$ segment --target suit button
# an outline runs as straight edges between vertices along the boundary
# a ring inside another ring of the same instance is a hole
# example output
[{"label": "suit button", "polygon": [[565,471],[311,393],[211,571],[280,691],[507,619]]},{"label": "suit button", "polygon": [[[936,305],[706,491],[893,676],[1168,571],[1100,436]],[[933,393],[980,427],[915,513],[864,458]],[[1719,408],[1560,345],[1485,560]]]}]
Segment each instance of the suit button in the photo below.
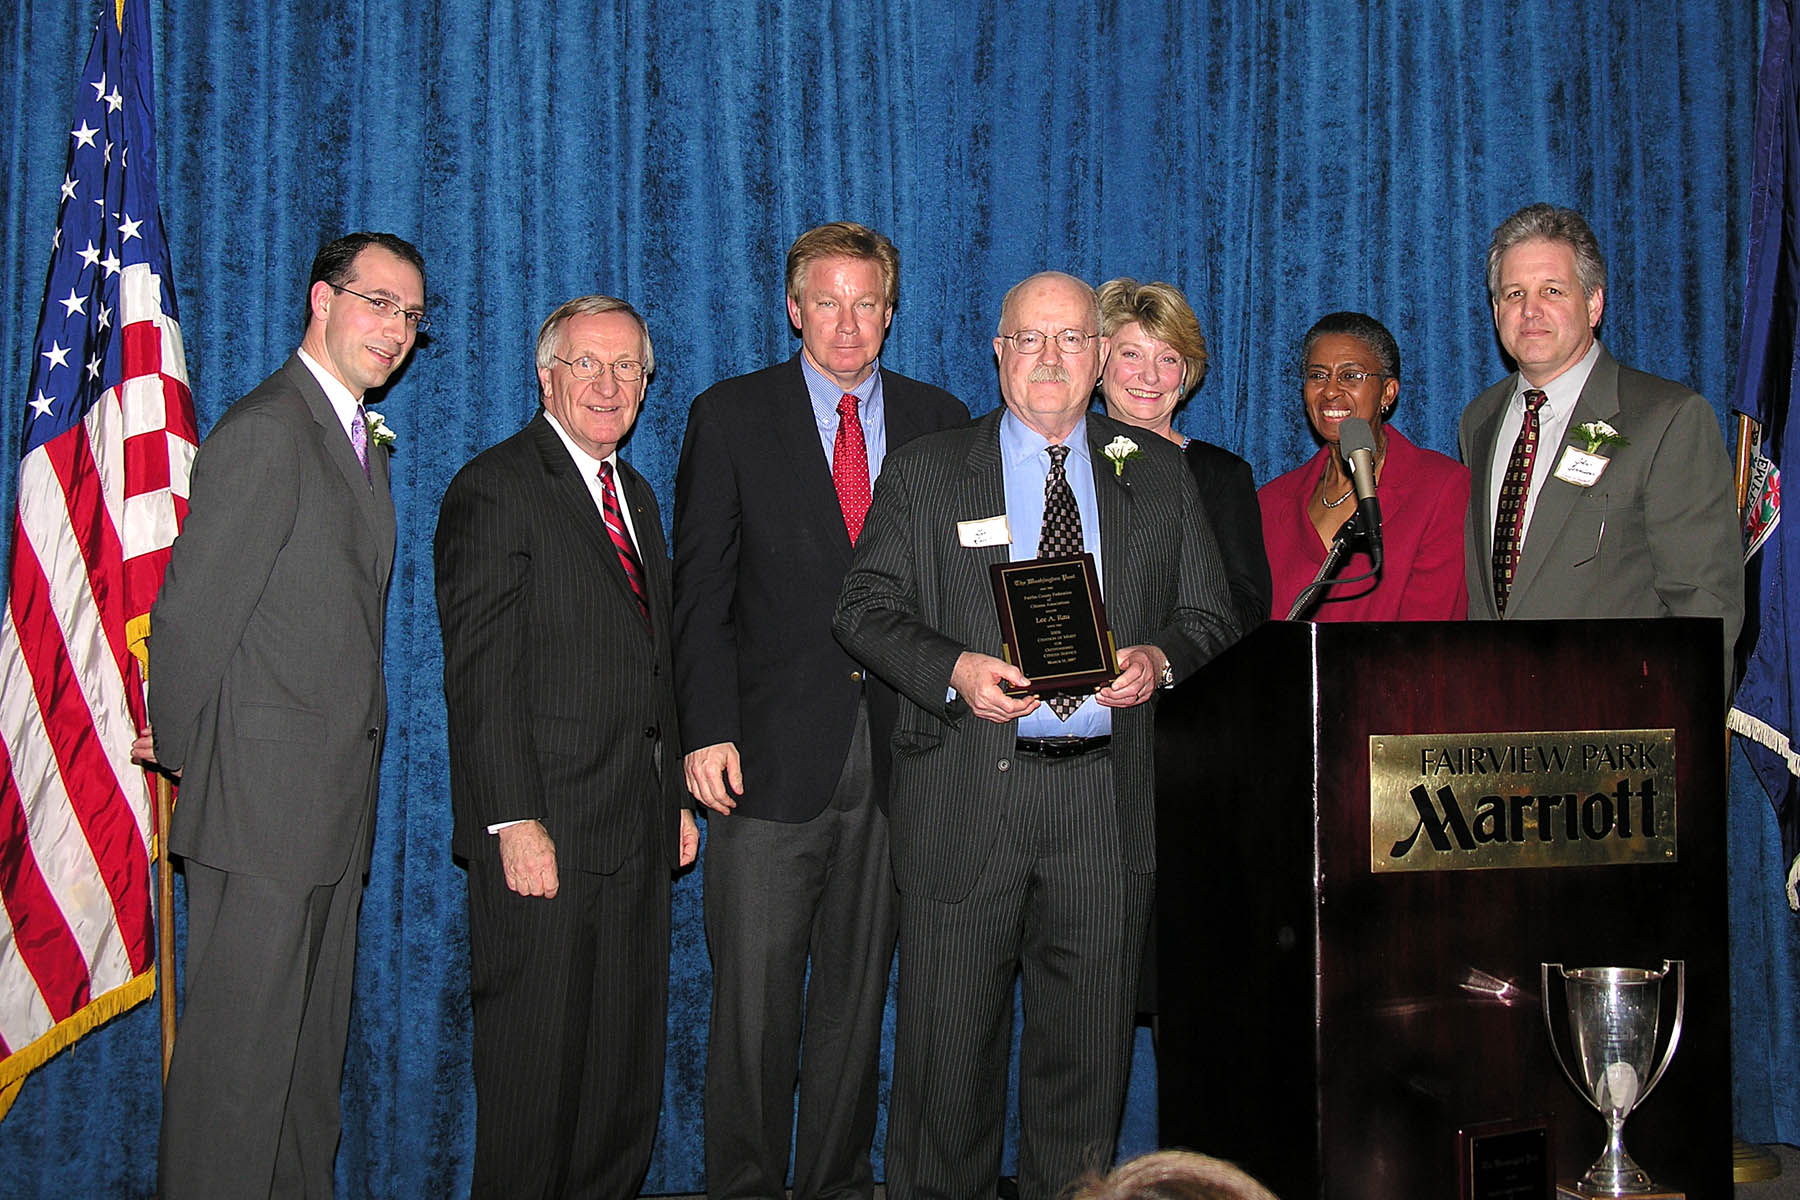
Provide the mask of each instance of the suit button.
[{"label": "suit button", "polygon": [[997,770],[1004,772],[1009,770],[1011,765],[1011,760],[1007,758],[1003,758],[997,761]]},{"label": "suit button", "polygon": [[367,732],[367,736],[368,740],[373,741],[377,740],[379,733],[379,728],[370,728]]},{"label": "suit button", "polygon": [[864,677],[864,672],[860,670],[852,670],[849,674],[850,681],[859,683],[863,681]]},{"label": "suit button", "polygon": [[658,735],[658,727],[654,725],[645,726],[644,735],[647,739],[655,739]]}]

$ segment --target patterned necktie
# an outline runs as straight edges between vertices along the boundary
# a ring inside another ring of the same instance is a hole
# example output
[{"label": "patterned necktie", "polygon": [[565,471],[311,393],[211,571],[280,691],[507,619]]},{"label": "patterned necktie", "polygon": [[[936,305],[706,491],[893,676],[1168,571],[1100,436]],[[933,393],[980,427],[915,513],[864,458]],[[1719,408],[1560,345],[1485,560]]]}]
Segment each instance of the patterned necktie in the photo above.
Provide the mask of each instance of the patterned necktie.
[{"label": "patterned necktie", "polygon": [[1522,516],[1531,481],[1539,430],[1539,410],[1546,399],[1544,391],[1533,389],[1524,392],[1525,409],[1523,422],[1514,444],[1502,484],[1496,514],[1492,555],[1492,573],[1497,612],[1504,617],[1511,584],[1518,564]]},{"label": "patterned necktie", "polygon": [[[1066,476],[1065,461],[1071,449],[1065,444],[1046,447],[1052,462],[1045,482],[1044,513],[1038,548],[1039,557],[1062,557],[1080,554],[1083,550],[1083,538],[1079,510]],[[1084,695],[1065,694],[1046,697],[1045,702],[1061,721],[1066,721],[1084,702]]]},{"label": "patterned necktie", "polygon": [[844,394],[837,405],[840,421],[833,448],[832,473],[850,542],[853,546],[859,537],[871,500],[871,487],[867,449],[863,430],[858,415],[858,400],[853,394]]},{"label": "patterned necktie", "polygon": [[604,521],[647,628],[650,624],[650,613],[641,564],[622,517],[613,479],[613,470],[611,462],[602,462],[599,473],[602,488]]},{"label": "patterned necktie", "polygon": [[370,471],[368,445],[369,440],[368,425],[363,405],[358,403],[348,432],[353,449],[367,479],[372,483],[372,476]]}]

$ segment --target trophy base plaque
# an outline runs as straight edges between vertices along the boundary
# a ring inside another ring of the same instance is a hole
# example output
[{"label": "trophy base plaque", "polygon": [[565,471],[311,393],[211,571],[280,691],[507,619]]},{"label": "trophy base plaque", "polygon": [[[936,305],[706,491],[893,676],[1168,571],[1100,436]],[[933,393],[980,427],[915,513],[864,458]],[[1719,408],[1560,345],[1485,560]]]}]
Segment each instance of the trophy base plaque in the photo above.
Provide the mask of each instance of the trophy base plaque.
[{"label": "trophy base plaque", "polygon": [[[1653,1191],[1625,1193],[1629,1200],[1688,1200],[1686,1191],[1658,1188]],[[1558,1181],[1556,1192],[1557,1200],[1597,1200],[1596,1195],[1578,1190],[1575,1181]]]}]

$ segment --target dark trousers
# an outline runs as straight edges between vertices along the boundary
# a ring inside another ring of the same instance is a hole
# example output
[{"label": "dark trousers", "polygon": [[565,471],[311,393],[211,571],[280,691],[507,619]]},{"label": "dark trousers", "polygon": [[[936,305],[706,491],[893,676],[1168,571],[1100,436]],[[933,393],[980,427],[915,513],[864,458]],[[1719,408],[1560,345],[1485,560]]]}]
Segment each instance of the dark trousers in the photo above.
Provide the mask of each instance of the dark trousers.
[{"label": "dark trousers", "polygon": [[513,1200],[572,1197],[617,1200],[635,1196],[647,1171],[658,1120],[664,1063],[671,879],[667,865],[645,848],[610,875],[562,869],[556,898],[523,897],[508,889],[499,863],[473,862],[468,871],[473,1059],[477,1105],[475,1161],[471,1197]]},{"label": "dark trousers", "polygon": [[318,886],[218,870],[190,860],[186,865],[189,923],[184,1004],[165,1090],[159,1154],[159,1191],[164,1200],[228,1197],[331,1197],[341,1122],[339,1099],[354,970],[357,919],[363,888],[360,855],[351,855],[353,864],[336,884]]},{"label": "dark trousers", "polygon": [[992,1198],[1000,1167],[1015,978],[1022,977],[1024,1016],[1020,1068],[1019,1189],[1024,1200],[1051,1200],[1084,1171],[1111,1165],[1128,1077],[1138,965],[1154,888],[1154,875],[1130,873],[1123,865],[1109,753],[1100,751],[1070,760],[1015,756],[1004,795],[969,799],[1002,805],[1000,834],[970,895],[952,904],[913,894],[902,894],[895,1072],[888,1125],[887,1192],[894,1200]]},{"label": "dark trousers", "polygon": [[887,821],[873,801],[866,704],[830,806],[809,822],[783,823],[737,815],[709,815],[704,882],[705,924],[714,982],[705,1098],[707,1194],[715,1200],[783,1197],[792,1142],[795,1199],[871,1197],[874,1185],[869,1158],[876,1118],[881,1027],[895,935],[896,901],[888,855]]}]

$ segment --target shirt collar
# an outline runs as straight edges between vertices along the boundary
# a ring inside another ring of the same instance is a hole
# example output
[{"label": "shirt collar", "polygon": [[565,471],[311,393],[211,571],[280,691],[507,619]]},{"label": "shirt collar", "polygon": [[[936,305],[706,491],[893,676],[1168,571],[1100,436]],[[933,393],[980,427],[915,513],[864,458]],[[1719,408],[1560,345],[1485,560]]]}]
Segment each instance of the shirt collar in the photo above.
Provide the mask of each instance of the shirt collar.
[{"label": "shirt collar", "polygon": [[1522,413],[1524,409],[1524,393],[1528,390],[1542,390],[1545,395],[1545,402],[1540,408],[1540,422],[1566,416],[1571,413],[1583,390],[1601,351],[1601,343],[1596,339],[1582,359],[1540,389],[1526,380],[1522,373],[1518,374],[1512,400],[1514,411]]},{"label": "shirt collar", "polygon": [[[999,437],[1003,460],[1008,465],[1015,465],[1027,458],[1038,455],[1047,456],[1048,440],[1016,417],[1010,409],[1005,409],[1000,419]],[[1062,444],[1071,449],[1065,467],[1070,463],[1088,464],[1090,455],[1086,431],[1086,417],[1084,416],[1076,428]]]},{"label": "shirt collar", "polygon": [[346,431],[361,405],[361,398],[352,394],[348,388],[302,348],[296,348],[296,354],[318,383]]},{"label": "shirt collar", "polygon": [[554,416],[546,409],[543,414],[566,448],[585,479],[591,480],[597,477],[602,462],[613,464],[613,472],[617,475],[617,454],[616,450],[603,460],[594,458],[579,447],[570,437]]},{"label": "shirt collar", "polygon": [[879,358],[874,363],[868,377],[855,387],[847,391],[841,388],[814,366],[803,350],[800,356],[801,368],[815,412],[835,414],[841,397],[846,394],[856,395],[859,411],[866,407],[879,382],[880,372]]}]

